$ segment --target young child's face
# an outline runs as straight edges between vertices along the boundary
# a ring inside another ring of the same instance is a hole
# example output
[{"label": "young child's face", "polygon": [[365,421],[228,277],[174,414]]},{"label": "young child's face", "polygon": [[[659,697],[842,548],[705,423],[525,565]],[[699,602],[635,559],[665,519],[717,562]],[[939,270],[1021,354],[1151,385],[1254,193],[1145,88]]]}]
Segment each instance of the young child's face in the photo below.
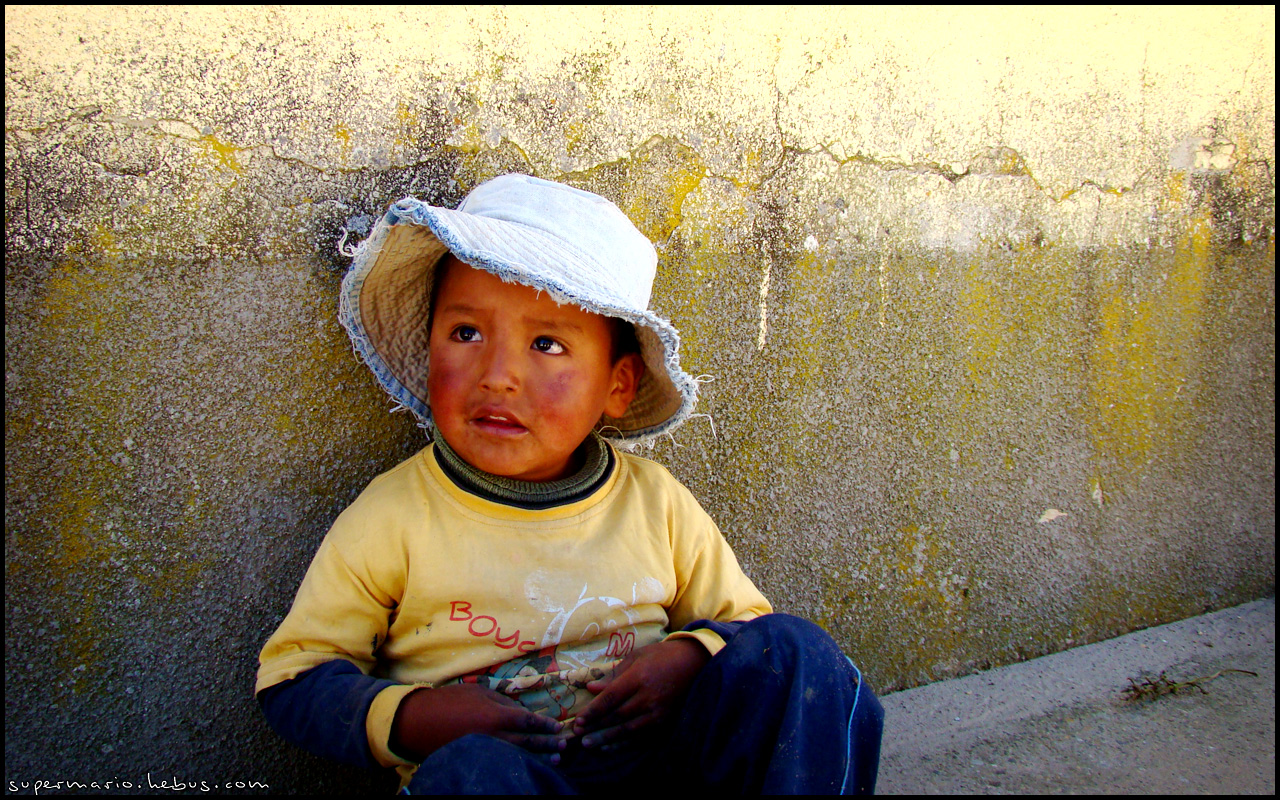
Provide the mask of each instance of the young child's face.
[{"label": "young child's face", "polygon": [[637,354],[624,355],[615,362],[611,359],[612,335],[608,319],[571,304],[558,305],[547,295],[529,287],[505,282],[490,273],[475,269],[449,256],[439,265],[429,345],[430,369],[428,384],[431,411],[437,429],[457,454],[473,466],[489,473],[527,481],[551,481],[567,476],[577,468],[572,455],[603,415],[621,417],[634,396],[644,364]]}]

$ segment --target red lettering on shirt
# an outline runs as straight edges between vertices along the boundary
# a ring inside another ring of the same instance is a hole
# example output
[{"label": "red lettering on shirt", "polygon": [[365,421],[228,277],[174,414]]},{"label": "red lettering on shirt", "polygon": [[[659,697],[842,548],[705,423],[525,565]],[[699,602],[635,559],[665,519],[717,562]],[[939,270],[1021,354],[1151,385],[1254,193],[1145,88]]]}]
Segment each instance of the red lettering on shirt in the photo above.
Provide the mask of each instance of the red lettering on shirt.
[{"label": "red lettering on shirt", "polygon": [[473,615],[472,604],[466,601],[450,601],[449,621],[468,621],[467,631],[473,636],[483,638],[492,635],[496,645],[504,649],[516,649],[520,653],[533,652],[537,647],[532,640],[520,640],[521,631],[517,629],[511,636],[503,636],[497,619],[487,615]]},{"label": "red lettering on shirt", "polygon": [[630,632],[623,634],[614,632],[610,636],[610,640],[605,655],[607,657],[615,657],[620,658],[624,657],[634,649],[634,633]]},{"label": "red lettering on shirt", "polygon": [[520,630],[516,630],[515,633],[508,637],[504,637],[499,629],[495,629],[495,643],[500,647],[507,649],[511,649],[516,647],[519,641]]}]

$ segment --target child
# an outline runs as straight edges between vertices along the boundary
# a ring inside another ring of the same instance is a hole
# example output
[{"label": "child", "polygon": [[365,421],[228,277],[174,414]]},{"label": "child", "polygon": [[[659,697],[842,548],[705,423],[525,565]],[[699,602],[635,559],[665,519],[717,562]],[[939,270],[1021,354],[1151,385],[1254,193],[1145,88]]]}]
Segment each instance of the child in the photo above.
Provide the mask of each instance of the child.
[{"label": "child", "polygon": [[408,793],[569,793],[658,780],[755,793],[866,793],[874,789],[882,714],[877,700],[831,639],[812,623],[776,613],[744,574],[720,532],[686,489],[658,464],[617,451],[602,436],[627,445],[670,431],[692,414],[697,384],[679,368],[675,328],[647,308],[657,261],[655,250],[614,204],[594,194],[524,175],[507,175],[478,186],[454,212],[406,199],[393,206],[358,250],[343,286],[340,315],[358,350],[388,393],[435,431],[434,443],[375,481],[337,519],[308,570],[291,611],[261,652],[256,692],[271,725],[286,739],[318,754],[355,764],[395,766]]}]

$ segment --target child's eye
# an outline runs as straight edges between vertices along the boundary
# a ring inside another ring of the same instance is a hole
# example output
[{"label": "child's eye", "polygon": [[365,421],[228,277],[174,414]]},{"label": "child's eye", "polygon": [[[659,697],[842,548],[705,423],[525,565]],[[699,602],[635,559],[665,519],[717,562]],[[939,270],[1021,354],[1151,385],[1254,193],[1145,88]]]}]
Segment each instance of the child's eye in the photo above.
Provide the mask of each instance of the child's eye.
[{"label": "child's eye", "polygon": [[540,336],[533,341],[532,348],[540,352],[550,354],[560,354],[564,352],[564,348],[558,341],[546,336]]},{"label": "child's eye", "polygon": [[475,342],[483,340],[479,331],[473,327],[465,325],[456,327],[450,336],[453,340],[461,342]]}]

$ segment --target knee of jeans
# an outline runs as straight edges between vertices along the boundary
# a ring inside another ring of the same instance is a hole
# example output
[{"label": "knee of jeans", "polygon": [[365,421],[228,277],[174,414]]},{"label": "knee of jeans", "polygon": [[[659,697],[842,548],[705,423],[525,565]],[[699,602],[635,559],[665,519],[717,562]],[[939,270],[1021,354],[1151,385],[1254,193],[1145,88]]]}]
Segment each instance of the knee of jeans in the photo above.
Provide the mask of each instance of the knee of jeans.
[{"label": "knee of jeans", "polygon": [[729,642],[727,648],[732,653],[748,654],[753,658],[764,657],[768,660],[791,659],[827,635],[813,623],[797,617],[776,613],[763,616],[747,622]]},{"label": "knee of jeans", "polygon": [[436,759],[453,763],[474,759],[491,762],[508,754],[518,755],[523,752],[520,748],[502,740],[483,734],[474,733],[462,736],[442,746],[429,756],[428,760]]},{"label": "knee of jeans", "polygon": [[743,636],[759,639],[761,644],[770,645],[810,647],[817,645],[824,647],[834,647],[834,643],[823,629],[806,619],[782,613],[773,613],[748,621],[733,641]]},{"label": "knee of jeans", "polygon": [[803,662],[812,666],[841,671],[848,670],[852,664],[828,633],[817,625],[806,619],[776,612],[747,622],[729,644],[735,653],[741,653],[754,660],[761,658],[777,667],[783,664],[793,665]]}]

